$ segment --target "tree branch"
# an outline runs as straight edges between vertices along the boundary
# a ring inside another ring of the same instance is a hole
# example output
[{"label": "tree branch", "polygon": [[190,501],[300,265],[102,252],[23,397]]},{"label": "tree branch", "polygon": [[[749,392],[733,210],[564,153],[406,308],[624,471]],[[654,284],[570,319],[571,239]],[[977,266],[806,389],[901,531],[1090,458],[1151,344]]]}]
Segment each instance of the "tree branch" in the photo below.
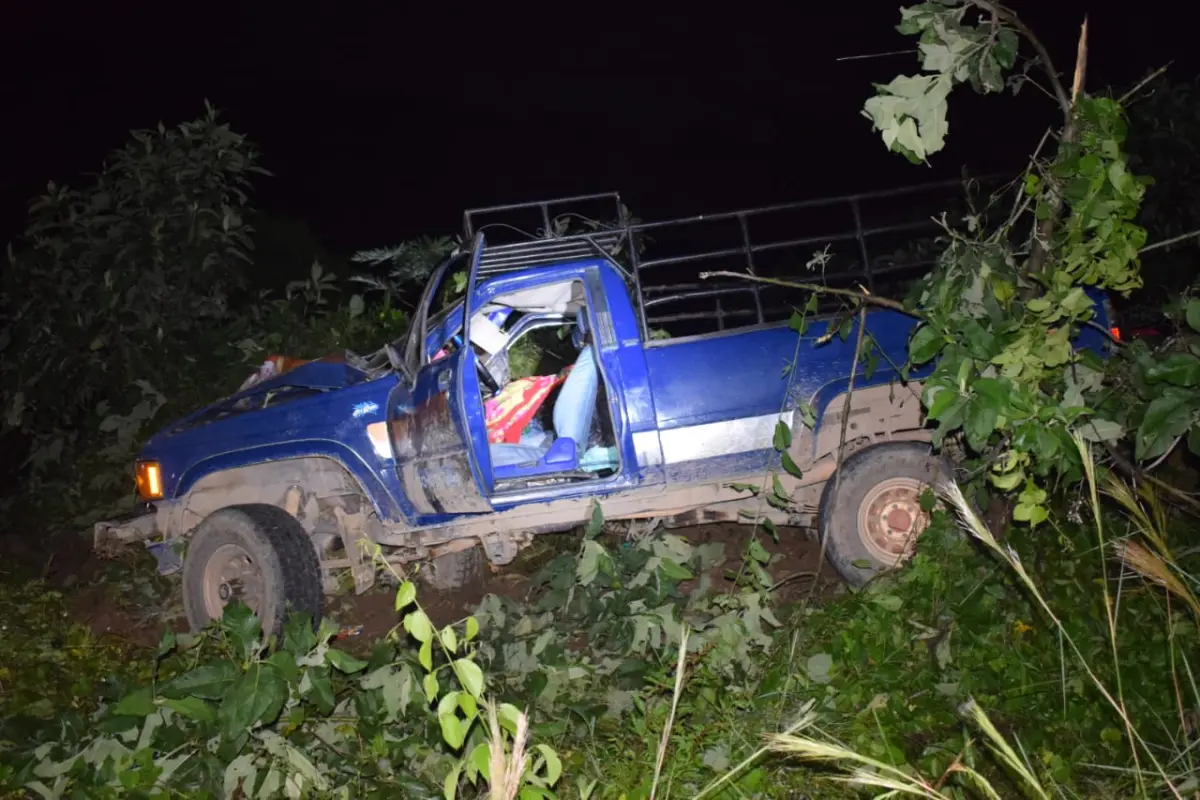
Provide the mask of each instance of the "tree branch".
[{"label": "tree branch", "polygon": [[1172,61],[1153,71],[1131,89],[1123,94],[1118,100],[1118,104],[1124,106],[1127,100],[1131,98],[1138,92],[1151,82],[1163,74],[1173,63]]},{"label": "tree branch", "polygon": [[[860,303],[858,311],[858,325],[855,349],[845,399],[843,403],[840,433],[836,459],[835,471],[832,478],[830,506],[825,515],[825,519],[833,519],[833,514],[836,509],[840,479],[845,458],[845,448],[855,386],[855,379],[858,373],[860,361],[862,357],[866,324],[866,305]],[[819,585],[821,570],[827,554],[828,531],[825,526],[820,526],[820,551],[817,563],[817,573],[810,588],[809,599],[813,598]]]},{"label": "tree branch", "polygon": [[845,297],[869,304],[896,311],[918,319],[922,316],[899,302],[859,291],[829,287],[817,284],[789,281],[730,271],[700,272],[699,277],[703,280],[714,277],[729,277],[761,283]]},{"label": "tree branch", "polygon": [[985,10],[1015,28],[1034,48],[1051,83],[1054,97],[1068,123],[1072,109],[1072,105],[1048,52],[1040,40],[1033,32],[1012,10],[991,0],[968,0],[974,5]]},{"label": "tree branch", "polygon": [[1072,110],[1077,103],[1085,83],[1087,58],[1087,18],[1085,15],[1077,48],[1076,67],[1072,87],[1072,91],[1070,103]]},{"label": "tree branch", "polygon": [[[1060,104],[1066,101],[1064,108],[1065,120],[1059,148],[1073,143],[1077,135],[1074,114],[1074,106],[1083,88],[1083,76],[1086,70],[1087,44],[1087,20],[1085,16],[1081,29],[1077,52],[1075,78],[1073,82],[1074,96],[1068,99],[1060,82],[1055,77],[1055,90],[1060,99]],[[1042,271],[1049,256],[1049,243],[1060,220],[1063,208],[1063,197],[1061,193],[1055,192],[1052,199],[1050,213],[1038,226],[1034,238],[1032,251],[1026,264],[1025,273],[1035,275]],[[1032,38],[1032,32],[1026,33],[1023,24],[1020,24],[1023,34]],[[1019,24],[1014,15],[1009,22],[1015,26]]]},{"label": "tree branch", "polygon": [[1137,252],[1139,256],[1145,253],[1153,251],[1161,248],[1170,246],[1189,239],[1200,237],[1200,228],[1171,238],[1148,245]]}]

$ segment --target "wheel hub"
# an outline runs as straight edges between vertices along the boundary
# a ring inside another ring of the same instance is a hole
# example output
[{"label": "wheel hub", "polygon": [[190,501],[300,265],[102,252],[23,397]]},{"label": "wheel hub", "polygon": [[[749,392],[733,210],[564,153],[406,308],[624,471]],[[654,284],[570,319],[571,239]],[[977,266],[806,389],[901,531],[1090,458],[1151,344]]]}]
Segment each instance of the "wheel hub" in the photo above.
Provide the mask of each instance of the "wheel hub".
[{"label": "wheel hub", "polygon": [[868,492],[861,503],[858,516],[859,532],[864,544],[875,558],[887,564],[895,564],[910,556],[918,536],[929,525],[929,517],[920,507],[920,496],[927,487],[918,480],[910,478],[892,478],[879,483]]},{"label": "wheel hub", "polygon": [[896,507],[889,511],[886,520],[887,524],[892,531],[910,531],[913,521],[913,517],[906,508]]},{"label": "wheel hub", "polygon": [[203,577],[203,593],[206,610],[210,618],[220,618],[226,605],[236,599],[241,601],[257,615],[262,616],[263,595],[261,570],[244,548],[234,544],[225,544],[215,550],[205,566]]}]

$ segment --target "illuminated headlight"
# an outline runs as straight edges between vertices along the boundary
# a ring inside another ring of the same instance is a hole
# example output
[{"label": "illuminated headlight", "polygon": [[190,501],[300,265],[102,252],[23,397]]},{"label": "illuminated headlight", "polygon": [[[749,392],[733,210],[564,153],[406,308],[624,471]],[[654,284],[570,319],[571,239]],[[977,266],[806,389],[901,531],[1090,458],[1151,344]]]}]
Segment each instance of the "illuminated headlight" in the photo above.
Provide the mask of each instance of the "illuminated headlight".
[{"label": "illuminated headlight", "polygon": [[163,498],[162,472],[158,461],[137,462],[135,471],[137,490],[141,498],[145,500],[154,500]]}]

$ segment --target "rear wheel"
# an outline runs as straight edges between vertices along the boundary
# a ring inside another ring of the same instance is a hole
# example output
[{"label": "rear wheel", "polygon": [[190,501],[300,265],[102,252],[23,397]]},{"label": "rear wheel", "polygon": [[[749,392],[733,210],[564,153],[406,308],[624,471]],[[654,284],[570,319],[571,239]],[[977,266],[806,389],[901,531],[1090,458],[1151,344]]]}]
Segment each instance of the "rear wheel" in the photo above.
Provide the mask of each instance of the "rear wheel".
[{"label": "rear wheel", "polygon": [[932,453],[930,446],[923,443],[895,442],[875,445],[852,455],[841,468],[840,479],[830,478],[823,491],[819,507],[820,531],[830,561],[842,578],[852,585],[861,586],[879,573],[892,569],[908,560],[919,536],[929,524],[929,515],[920,508],[921,495],[940,481],[953,477],[950,465]]},{"label": "rear wheel", "polygon": [[265,505],[229,506],[212,513],[201,522],[191,537],[183,568],[183,596],[185,609],[191,629],[197,631],[221,616],[226,605],[236,599],[248,606],[258,617],[266,634],[279,633],[286,615],[291,612],[312,614],[315,625],[323,611],[323,597],[319,564],[314,546],[298,521],[283,509]]}]

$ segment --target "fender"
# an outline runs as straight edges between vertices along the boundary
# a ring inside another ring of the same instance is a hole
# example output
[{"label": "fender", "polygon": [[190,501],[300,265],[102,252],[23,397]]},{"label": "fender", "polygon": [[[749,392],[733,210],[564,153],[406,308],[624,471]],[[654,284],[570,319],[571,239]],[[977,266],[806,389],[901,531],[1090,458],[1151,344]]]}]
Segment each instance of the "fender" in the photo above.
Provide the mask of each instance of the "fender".
[{"label": "fender", "polygon": [[328,459],[336,463],[355,480],[379,517],[384,520],[405,521],[393,496],[384,483],[356,451],[342,443],[327,439],[311,439],[286,442],[230,451],[198,461],[187,469],[178,481],[172,499],[177,501],[185,497],[200,480],[215,473],[278,461],[316,457]]},{"label": "fender", "polygon": [[[831,451],[826,445],[832,431],[834,443],[840,440],[841,408],[832,405],[850,389],[850,378],[846,376],[828,382],[814,392],[809,402],[816,414],[814,429],[818,434],[811,437],[810,464]],[[920,403],[921,380],[934,372],[932,363],[910,373],[908,381],[904,381],[897,370],[889,368],[878,369],[868,381],[861,373],[855,377],[854,392],[873,390],[872,395],[878,395],[878,390],[895,383],[890,389],[896,393],[896,401],[891,405],[905,408],[901,415],[907,419],[909,415],[907,407],[911,401],[917,424],[910,426],[914,430],[923,426],[923,410]],[[862,407],[852,399],[852,410]],[[911,395],[914,389],[918,396]]]}]

